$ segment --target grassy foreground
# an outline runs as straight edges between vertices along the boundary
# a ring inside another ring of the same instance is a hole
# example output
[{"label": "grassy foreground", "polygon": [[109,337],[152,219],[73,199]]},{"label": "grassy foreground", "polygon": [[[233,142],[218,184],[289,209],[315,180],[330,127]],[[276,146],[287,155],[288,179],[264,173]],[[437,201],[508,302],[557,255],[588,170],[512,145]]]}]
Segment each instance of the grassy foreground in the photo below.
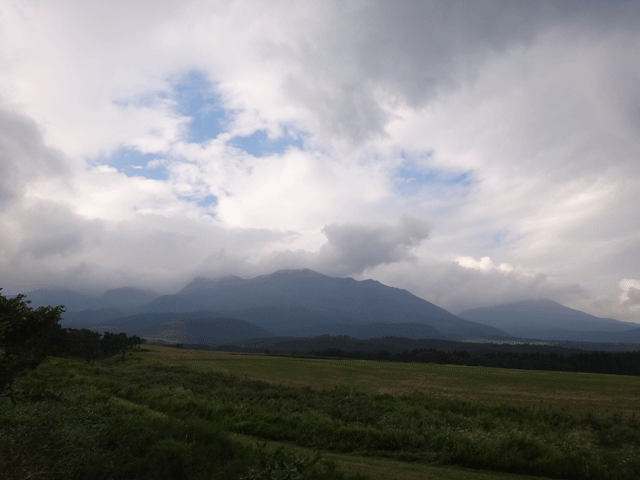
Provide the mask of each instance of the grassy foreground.
[{"label": "grassy foreground", "polygon": [[[113,358],[91,365],[72,359],[50,359],[18,384],[25,399],[16,406],[0,401],[0,473],[7,478],[328,478],[355,478],[364,471],[370,478],[515,479],[521,474],[561,478],[592,479],[634,479],[640,477],[640,422],[635,418],[640,396],[640,378],[602,375],[547,373],[414,364],[238,355],[150,347],[148,352],[136,353],[123,362]],[[317,450],[325,451],[325,460],[314,456]],[[256,448],[255,439],[267,442]]]}]

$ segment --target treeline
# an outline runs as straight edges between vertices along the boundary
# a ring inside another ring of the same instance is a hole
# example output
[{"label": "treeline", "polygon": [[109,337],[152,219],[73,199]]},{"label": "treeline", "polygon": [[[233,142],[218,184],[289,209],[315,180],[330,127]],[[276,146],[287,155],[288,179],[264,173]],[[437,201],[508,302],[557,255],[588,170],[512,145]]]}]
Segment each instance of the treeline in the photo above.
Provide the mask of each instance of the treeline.
[{"label": "treeline", "polygon": [[0,396],[10,396],[13,401],[12,386],[14,380],[28,370],[36,368],[47,356],[80,356],[90,363],[99,357],[120,354],[124,357],[127,351],[133,350],[143,343],[142,338],[135,336],[128,336],[124,333],[115,334],[105,331],[103,335],[86,329],[63,329],[60,325],[61,314],[65,311],[64,306],[42,306],[34,309],[22,293],[13,297],[3,296],[0,289]]},{"label": "treeline", "polygon": [[95,359],[103,357],[109,357],[118,354],[122,355],[123,359],[127,352],[139,348],[145,340],[135,335],[129,336],[125,333],[117,333],[105,332],[101,334],[97,332],[86,329],[73,329],[69,328],[60,330],[60,335],[53,347],[54,351],[52,353],[57,356],[76,356],[81,357],[89,363],[93,363]]},{"label": "treeline", "polygon": [[474,355],[466,351],[444,351],[433,349],[418,349],[396,353],[385,350],[376,352],[354,351],[346,352],[337,348],[330,348],[319,351],[310,352],[311,355],[342,358],[410,362],[445,364],[521,369],[577,372],[628,375],[640,375],[640,351],[624,352],[614,352],[594,351],[565,355],[553,352],[545,353],[486,352]]}]

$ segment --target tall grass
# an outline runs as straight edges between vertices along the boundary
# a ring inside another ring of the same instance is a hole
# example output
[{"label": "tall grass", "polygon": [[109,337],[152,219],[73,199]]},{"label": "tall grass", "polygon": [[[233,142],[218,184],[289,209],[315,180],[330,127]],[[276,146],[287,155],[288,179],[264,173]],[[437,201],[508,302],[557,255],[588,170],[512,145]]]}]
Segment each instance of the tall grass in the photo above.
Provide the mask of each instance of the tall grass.
[{"label": "tall grass", "polygon": [[363,393],[347,388],[319,390],[285,387],[220,373],[198,373],[189,368],[139,362],[134,359],[123,362],[112,360],[100,362],[93,366],[64,359],[52,359],[16,385],[24,400],[16,408],[7,403],[0,407],[0,461],[15,479],[37,474],[36,478],[197,478],[296,478],[342,478],[325,463],[311,459],[264,459],[258,450],[234,444],[225,432],[234,432],[321,450],[386,457],[435,464],[449,464],[500,471],[573,479],[640,479],[640,423],[636,419],[592,413],[577,413],[562,409],[542,409],[429,398],[423,395],[397,396]]},{"label": "tall grass", "polygon": [[319,391],[308,388],[296,389],[219,373],[197,373],[187,368],[156,364],[131,366],[125,378],[118,369],[106,370],[104,374],[91,378],[91,384],[114,396],[145,407],[157,413],[183,420],[196,419],[219,424],[223,430],[330,451],[390,457],[433,464],[453,464],[468,467],[562,478],[589,479],[640,479],[640,424],[636,419],[587,413],[577,413],[562,409],[540,409],[436,399],[418,395],[401,397],[367,394],[344,388]]},{"label": "tall grass", "polygon": [[347,479],[345,475],[335,469],[335,465],[318,458],[301,458],[281,452],[275,457],[256,447],[250,447],[231,440],[222,428],[220,418],[202,416],[202,402],[198,399],[177,402],[170,395],[161,408],[168,411],[183,406],[188,407],[179,415],[170,415],[151,409],[143,403],[127,401],[125,397],[134,397],[137,390],[151,392],[162,376],[163,381],[170,379],[177,382],[178,378],[150,370],[151,379],[139,390],[134,383],[142,372],[138,371],[134,378],[128,378],[132,364],[107,362],[92,367],[72,360],[53,359],[17,383],[19,402],[14,407],[10,401],[0,403],[0,479],[42,479],[257,479]]}]

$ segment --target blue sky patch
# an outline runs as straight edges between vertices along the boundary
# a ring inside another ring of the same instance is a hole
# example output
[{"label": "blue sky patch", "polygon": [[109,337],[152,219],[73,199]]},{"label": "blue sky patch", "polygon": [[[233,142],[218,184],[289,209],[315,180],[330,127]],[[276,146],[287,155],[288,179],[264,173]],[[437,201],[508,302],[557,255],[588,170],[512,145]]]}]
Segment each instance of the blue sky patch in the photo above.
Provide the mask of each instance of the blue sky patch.
[{"label": "blue sky patch", "polygon": [[227,120],[227,114],[222,105],[220,96],[214,93],[213,85],[202,72],[192,71],[183,77],[174,87],[174,97],[178,104],[178,112],[192,118],[189,127],[189,134],[188,141],[196,143],[201,143],[214,138],[224,131]]},{"label": "blue sky patch", "polygon": [[276,139],[269,139],[265,130],[258,130],[251,135],[246,137],[236,137],[230,142],[233,146],[242,150],[255,157],[260,157],[271,154],[280,154],[286,151],[291,146],[302,149],[303,143],[300,137],[294,137],[289,135],[285,135]]},{"label": "blue sky patch", "polygon": [[156,154],[145,154],[133,149],[120,149],[113,154],[108,160],[98,162],[114,167],[120,172],[130,177],[139,176],[156,180],[167,180],[168,175],[165,167],[159,166],[151,168],[147,166],[150,161],[164,158]]},{"label": "blue sky patch", "polygon": [[197,202],[198,204],[199,205],[204,207],[215,206],[217,205],[218,201],[217,197],[213,195],[208,195],[201,200]]},{"label": "blue sky patch", "polygon": [[506,238],[507,234],[503,232],[504,233],[497,233],[493,235],[490,239],[489,246],[489,248],[497,248],[501,246],[503,242],[504,239]]},{"label": "blue sky patch", "polygon": [[426,186],[448,186],[452,187],[457,186],[468,186],[472,183],[467,171],[461,174],[452,174],[446,171],[427,169],[418,169],[411,165],[405,164],[396,170],[395,175],[396,184],[399,191],[402,195],[412,195],[417,193]]}]

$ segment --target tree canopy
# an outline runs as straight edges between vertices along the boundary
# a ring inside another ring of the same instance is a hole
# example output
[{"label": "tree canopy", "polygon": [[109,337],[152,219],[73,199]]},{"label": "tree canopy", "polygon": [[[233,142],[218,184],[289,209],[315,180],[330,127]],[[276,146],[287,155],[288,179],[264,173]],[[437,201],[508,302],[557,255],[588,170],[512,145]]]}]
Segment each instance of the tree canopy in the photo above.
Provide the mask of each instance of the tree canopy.
[{"label": "tree canopy", "polygon": [[0,395],[9,390],[14,379],[25,370],[36,367],[48,354],[55,353],[56,348],[62,340],[64,335],[59,323],[62,314],[65,310],[65,306],[31,308],[29,300],[24,300],[25,296],[21,294],[11,298],[1,294],[0,290]]}]

